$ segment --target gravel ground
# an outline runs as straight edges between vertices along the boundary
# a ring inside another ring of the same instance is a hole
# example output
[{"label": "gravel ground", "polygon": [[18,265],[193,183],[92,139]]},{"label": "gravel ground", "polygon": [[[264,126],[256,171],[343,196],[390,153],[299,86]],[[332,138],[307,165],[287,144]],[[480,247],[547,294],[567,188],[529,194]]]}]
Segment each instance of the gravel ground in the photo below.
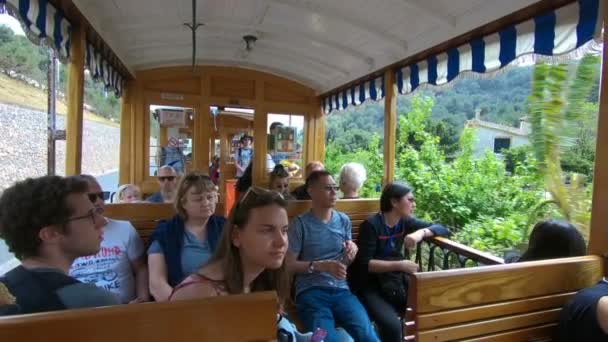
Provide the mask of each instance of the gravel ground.
[{"label": "gravel ground", "polygon": [[[3,166],[0,172],[0,192],[16,181],[29,177],[41,176],[47,174],[47,113],[36,111],[12,105],[0,104],[0,135],[6,143],[0,145],[0,160]],[[82,172],[97,175],[103,174],[118,168],[119,158],[120,131],[118,127],[111,126],[96,122],[86,120],[83,124],[83,149]],[[63,175],[65,171],[65,141],[58,141],[56,145],[56,174]],[[57,129],[63,129],[65,124],[63,116],[57,116]]]}]

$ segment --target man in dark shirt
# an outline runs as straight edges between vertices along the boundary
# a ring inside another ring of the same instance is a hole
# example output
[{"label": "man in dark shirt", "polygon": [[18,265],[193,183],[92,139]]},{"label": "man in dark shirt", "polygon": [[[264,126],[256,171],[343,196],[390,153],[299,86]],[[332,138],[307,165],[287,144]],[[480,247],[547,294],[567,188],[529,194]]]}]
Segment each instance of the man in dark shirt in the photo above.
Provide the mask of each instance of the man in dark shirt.
[{"label": "man in dark shirt", "polygon": [[177,187],[177,174],[176,170],[172,167],[167,165],[163,165],[158,171],[157,179],[159,186],[159,191],[153,194],[144,200],[147,202],[156,203],[172,203],[174,198]]},{"label": "man in dark shirt", "polygon": [[4,239],[10,250],[21,261],[21,265],[10,271],[0,280],[16,300],[17,312],[22,314],[67,309],[111,305],[120,303],[118,297],[111,292],[98,288],[93,284],[85,284],[67,275],[70,267],[76,258],[97,253],[100,247],[105,221],[99,210],[94,207],[87,194],[87,182],[81,178],[75,177],[66,178],[53,176],[22,180],[5,190],[0,198],[0,238]]},{"label": "man in dark shirt", "polygon": [[[297,200],[311,200],[310,196],[307,191],[306,185],[304,184],[292,190],[291,195]],[[324,171],[324,165],[319,161],[312,161],[307,164],[305,170],[305,178],[315,171]]]},{"label": "man in dark shirt", "polygon": [[597,341],[608,341],[608,281],[605,278],[593,287],[581,290],[566,304],[561,313],[559,328],[558,340],[563,342],[578,341],[592,342]]}]

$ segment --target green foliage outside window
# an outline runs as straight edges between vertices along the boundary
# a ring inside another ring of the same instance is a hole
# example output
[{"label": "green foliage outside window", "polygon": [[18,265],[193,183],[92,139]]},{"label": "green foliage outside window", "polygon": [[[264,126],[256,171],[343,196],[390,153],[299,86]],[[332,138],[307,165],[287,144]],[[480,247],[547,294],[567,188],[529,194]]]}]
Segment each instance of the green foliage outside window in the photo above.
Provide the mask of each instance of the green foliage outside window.
[{"label": "green foliage outside window", "polygon": [[[506,251],[526,243],[532,226],[538,221],[546,218],[567,219],[574,223],[586,234],[590,218],[591,198],[591,184],[589,180],[593,166],[597,117],[597,103],[591,103],[597,57],[585,57],[575,69],[570,65],[538,66],[535,71],[529,112],[532,118],[534,145],[511,149],[504,153],[504,161],[489,151],[480,158],[473,157],[475,134],[470,128],[462,131],[456,149],[446,149],[446,140],[441,138],[432,127],[433,98],[421,94],[411,98],[407,111],[399,115],[397,135],[396,180],[408,182],[414,189],[417,202],[416,213],[418,217],[448,225],[452,231],[452,239],[477,249],[501,256]],[[366,166],[369,181],[365,185],[363,193],[366,197],[379,197],[383,169],[382,145],[378,136],[374,135],[367,146],[342,146],[339,139],[329,139],[325,159],[327,169],[336,174],[344,163],[355,160]]]}]

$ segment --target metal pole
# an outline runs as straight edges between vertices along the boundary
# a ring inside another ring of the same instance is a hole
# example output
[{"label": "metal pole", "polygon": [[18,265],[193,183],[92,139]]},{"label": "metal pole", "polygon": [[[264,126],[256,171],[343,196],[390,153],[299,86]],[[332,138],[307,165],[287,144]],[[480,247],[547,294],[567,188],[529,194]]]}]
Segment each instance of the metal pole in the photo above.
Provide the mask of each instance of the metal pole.
[{"label": "metal pole", "polygon": [[48,83],[47,91],[48,97],[47,110],[48,108],[47,117],[47,137],[48,141],[47,156],[47,175],[55,175],[55,161],[56,147],[55,140],[56,118],[56,78],[57,60],[53,49],[48,47],[48,52],[49,62],[47,74],[47,85]]},{"label": "metal pole", "polygon": [[192,0],[192,23],[184,23],[184,25],[191,29],[192,33],[192,65],[193,71],[195,70],[196,66],[196,31],[199,27],[204,25],[205,24],[197,23],[196,19],[197,9],[197,0]]}]

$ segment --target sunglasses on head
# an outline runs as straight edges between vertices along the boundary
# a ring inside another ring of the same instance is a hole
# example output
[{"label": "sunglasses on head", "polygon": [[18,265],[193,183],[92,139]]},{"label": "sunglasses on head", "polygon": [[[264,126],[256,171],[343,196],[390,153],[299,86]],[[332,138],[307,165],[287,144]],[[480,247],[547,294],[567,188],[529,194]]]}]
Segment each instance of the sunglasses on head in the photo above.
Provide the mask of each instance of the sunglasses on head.
[{"label": "sunglasses on head", "polygon": [[243,196],[239,202],[239,204],[242,203],[246,202],[250,200],[253,200],[259,196],[268,194],[279,197],[282,199],[284,199],[283,195],[279,192],[272,190],[265,189],[257,186],[251,186]]},{"label": "sunglasses on head", "polygon": [[211,180],[210,176],[206,175],[207,174],[195,173],[191,173],[193,174],[189,174],[184,178],[189,181],[194,181],[200,179],[206,179]]},{"label": "sunglasses on head", "polygon": [[159,176],[158,179],[161,182],[167,181],[171,181],[175,180],[176,176]]},{"label": "sunglasses on head", "polygon": [[89,193],[87,194],[89,199],[92,203],[94,203],[96,202],[98,198],[104,201],[108,200],[109,198],[110,193],[108,192],[98,192],[96,193]]}]

